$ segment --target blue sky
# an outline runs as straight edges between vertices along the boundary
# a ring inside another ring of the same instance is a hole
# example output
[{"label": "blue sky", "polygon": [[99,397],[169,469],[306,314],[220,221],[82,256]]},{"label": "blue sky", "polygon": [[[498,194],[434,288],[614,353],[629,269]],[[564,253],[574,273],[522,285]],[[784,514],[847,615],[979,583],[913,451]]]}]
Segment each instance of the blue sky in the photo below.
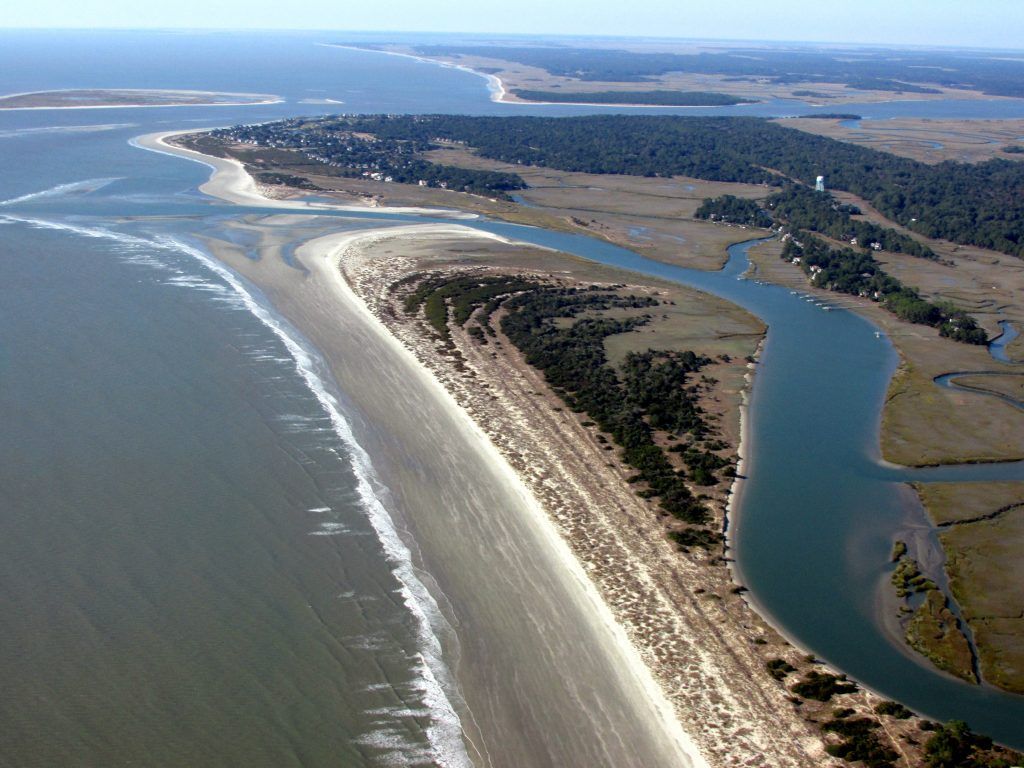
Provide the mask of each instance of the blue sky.
[{"label": "blue sky", "polygon": [[503,0],[307,0],[300,2],[253,0],[29,0],[6,0],[0,19],[1,27],[146,27],[267,28],[349,30],[437,31],[483,33],[563,34],[808,41],[1011,48],[1024,48],[1024,0],[719,0]]}]

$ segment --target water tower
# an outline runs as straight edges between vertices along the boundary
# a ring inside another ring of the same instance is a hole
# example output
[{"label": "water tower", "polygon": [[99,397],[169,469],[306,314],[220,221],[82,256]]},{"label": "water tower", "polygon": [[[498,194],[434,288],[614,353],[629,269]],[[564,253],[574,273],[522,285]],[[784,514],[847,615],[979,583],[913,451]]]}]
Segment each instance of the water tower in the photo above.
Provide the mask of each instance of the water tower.
[{"label": "water tower", "polygon": [[818,192],[825,192],[825,176],[819,175],[816,179],[815,190]]}]

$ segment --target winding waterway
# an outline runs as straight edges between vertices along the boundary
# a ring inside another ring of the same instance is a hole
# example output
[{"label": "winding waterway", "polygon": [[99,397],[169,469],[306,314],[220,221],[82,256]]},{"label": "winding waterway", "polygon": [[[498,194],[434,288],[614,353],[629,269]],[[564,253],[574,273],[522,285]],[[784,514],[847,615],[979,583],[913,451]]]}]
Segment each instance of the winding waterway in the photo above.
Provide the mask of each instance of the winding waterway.
[{"label": "winding waterway", "polygon": [[[328,382],[313,349],[300,354],[256,310],[271,312],[258,292],[246,299],[226,275],[197,259],[191,237],[223,220],[278,210],[227,206],[195,192],[207,171],[198,165],[133,149],[127,141],[140,133],[338,110],[322,100],[343,101],[347,111],[577,114],[598,109],[496,106],[473,75],[385,56],[323,48],[310,36],[207,36],[5,34],[0,82],[5,92],[64,87],[164,87],[281,93],[284,103],[254,107],[22,112],[0,115],[2,265],[0,488],[3,492],[2,589],[5,751],[24,765],[65,764],[86,745],[107,761],[165,753],[168,763],[194,764],[214,749],[244,764],[463,762],[450,714],[466,714],[448,675],[458,667],[444,605],[431,604],[430,575],[415,570],[415,553],[403,549],[370,497],[389,501],[384,470],[350,441],[310,381]],[[707,290],[748,308],[771,326],[752,394],[744,482],[732,528],[737,571],[759,607],[799,643],[878,691],[935,718],[960,718],[1001,740],[1023,748],[1024,698],[965,684],[939,673],[894,642],[879,619],[878,596],[885,586],[891,542],[900,531],[925,524],[907,481],[1024,479],[1021,464],[904,469],[883,464],[878,457],[879,412],[897,355],[869,322],[845,310],[824,311],[784,289],[744,279],[747,245],[734,247],[725,270],[710,274],[661,264],[598,240],[479,220],[478,228]],[[864,115],[1021,116],[1024,102],[864,106]],[[368,213],[336,216],[344,227],[431,219]],[[659,736],[609,734],[609,755],[637,736],[657,747]],[[615,679],[585,695],[614,699]],[[787,114],[793,104],[770,104],[756,113]],[[344,390],[335,392],[341,420],[347,417]],[[411,454],[399,469],[420,472]]]},{"label": "winding waterway", "polygon": [[738,576],[751,590],[755,603],[800,643],[876,691],[937,719],[964,719],[978,729],[1016,746],[1023,746],[1024,699],[987,686],[971,686],[942,673],[904,649],[886,630],[879,611],[880,592],[888,587],[892,543],[906,528],[927,525],[907,482],[1024,480],[1024,463],[953,466],[917,470],[886,465],[879,458],[880,412],[898,358],[890,342],[870,322],[847,310],[825,311],[784,288],[741,278],[748,268],[746,252],[753,242],[732,247],[728,264],[720,273],[707,273],[656,263],[611,245],[573,236],[490,223],[483,228],[642,273],[675,280],[726,298],[750,310],[768,324],[769,332],[751,396],[749,440],[744,449],[746,478],[737,501],[733,537]]}]

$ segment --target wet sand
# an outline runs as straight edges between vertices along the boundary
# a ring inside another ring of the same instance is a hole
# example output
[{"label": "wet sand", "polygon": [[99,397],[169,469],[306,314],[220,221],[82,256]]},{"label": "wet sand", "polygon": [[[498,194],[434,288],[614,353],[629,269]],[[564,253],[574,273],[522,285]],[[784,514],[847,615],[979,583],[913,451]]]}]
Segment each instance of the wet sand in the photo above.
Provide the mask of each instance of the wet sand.
[{"label": "wet sand", "polygon": [[[295,255],[309,271],[305,273],[271,257],[253,263],[228,245],[215,248],[216,255],[259,286],[272,303],[323,355],[355,418],[357,436],[387,484],[392,507],[404,524],[457,636],[457,647],[447,649],[466,706],[460,714],[480,766],[708,766],[683,730],[652,675],[533,496],[488,440],[441,386],[356,298],[336,268],[335,253],[348,242],[375,237],[378,231],[328,234],[301,247]],[[433,228],[435,233],[458,237],[452,228]]]},{"label": "wet sand", "polygon": [[[465,703],[462,716],[470,751],[481,765],[738,765],[818,766],[831,764],[814,729],[792,711],[781,689],[763,673],[763,658],[752,650],[763,626],[738,597],[709,610],[691,592],[715,571],[675,556],[662,531],[620,478],[602,477],[600,484],[614,486],[614,513],[602,513],[608,494],[575,498],[557,490],[568,454],[588,472],[601,457],[559,446],[573,436],[524,431],[523,440],[535,439],[542,452],[514,470],[501,429],[519,430],[475,410],[472,418],[450,382],[436,367],[426,368],[403,336],[404,347],[354,292],[339,267],[339,259],[354,250],[365,255],[378,240],[479,239],[488,235],[459,225],[421,225],[338,232],[339,223],[287,211],[290,202],[260,198],[260,205],[284,208],[283,215],[250,218],[248,224],[276,231],[277,242],[256,262],[221,240],[207,243],[216,256],[254,283],[323,356],[355,418],[357,436],[388,484],[391,501],[455,630],[457,647],[447,649]],[[218,168],[203,191],[248,202],[261,192],[238,164],[151,142],[149,148],[187,156]],[[598,536],[573,536],[558,505],[568,503],[602,511]],[[602,536],[616,543],[617,560],[600,574],[578,544]],[[295,252],[301,270],[281,260],[282,246],[310,240]],[[724,571],[710,576],[712,591],[727,593],[732,585]],[[555,501],[535,481],[554,473]]]}]

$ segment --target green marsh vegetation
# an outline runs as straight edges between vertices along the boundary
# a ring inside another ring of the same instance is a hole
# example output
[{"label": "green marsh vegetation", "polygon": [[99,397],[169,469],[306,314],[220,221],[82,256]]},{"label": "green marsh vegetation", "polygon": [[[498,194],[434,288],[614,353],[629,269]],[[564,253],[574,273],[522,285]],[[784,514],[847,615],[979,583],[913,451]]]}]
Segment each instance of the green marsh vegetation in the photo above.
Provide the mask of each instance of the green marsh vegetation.
[{"label": "green marsh vegetation", "polygon": [[448,351],[454,350],[450,327],[464,327],[479,344],[497,336],[493,321],[500,308],[500,331],[524,355],[525,362],[543,373],[553,392],[571,409],[600,430],[599,436],[618,447],[622,461],[636,472],[630,479],[641,497],[653,499],[664,513],[688,525],[670,535],[681,549],[718,547],[722,534],[706,527],[712,518],[703,500],[692,493],[688,485],[716,486],[734,462],[717,453],[725,448],[697,399],[713,380],[702,380],[697,374],[713,360],[689,350],[652,350],[628,352],[616,367],[608,361],[604,341],[611,336],[629,333],[649,323],[660,300],[602,287],[567,287],[536,279],[512,276],[427,276],[405,297],[404,308],[409,315],[421,311]]},{"label": "green marsh vegetation", "polygon": [[896,564],[891,577],[891,582],[901,602],[900,612],[903,617],[908,617],[905,623],[905,636],[908,644],[941,669],[969,682],[977,682],[974,654],[958,619],[951,610],[948,598],[933,581],[921,573],[919,563],[907,553],[906,543],[899,541],[894,545],[893,560]]}]

